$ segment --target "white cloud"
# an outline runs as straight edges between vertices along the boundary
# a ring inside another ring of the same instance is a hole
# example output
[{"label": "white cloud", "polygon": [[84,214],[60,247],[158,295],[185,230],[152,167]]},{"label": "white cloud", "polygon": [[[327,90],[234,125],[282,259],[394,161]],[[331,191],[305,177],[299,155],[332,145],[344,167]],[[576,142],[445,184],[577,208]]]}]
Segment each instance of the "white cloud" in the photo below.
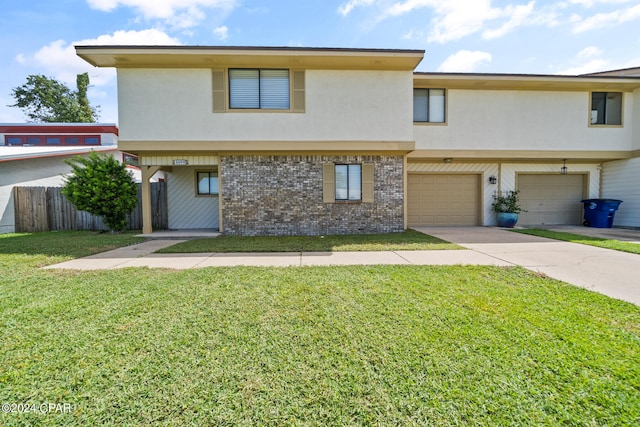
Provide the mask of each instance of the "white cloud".
[{"label": "white cloud", "polygon": [[492,56],[489,52],[475,51],[461,50],[450,56],[439,66],[437,71],[442,72],[472,72],[485,63],[488,63],[492,61]]},{"label": "white cloud", "polygon": [[569,3],[576,4],[589,8],[597,4],[617,4],[626,3],[632,0],[569,0]]},{"label": "white cloud", "polygon": [[576,25],[572,28],[574,33],[579,33],[591,30],[602,28],[615,26],[630,21],[635,20],[640,18],[640,4],[626,9],[617,10],[607,13],[599,13],[584,19],[577,17],[572,17]]},{"label": "white cloud", "polygon": [[154,19],[164,20],[171,25],[178,28],[186,28],[194,26],[203,20],[206,16],[202,9],[221,9],[227,12],[231,10],[238,4],[238,0],[87,0],[88,5],[92,8],[103,11],[108,12],[112,11],[121,6],[133,8],[144,18],[149,20]]},{"label": "white cloud", "polygon": [[[456,40],[481,31],[484,39],[493,39],[504,36],[519,27],[527,25],[552,26],[560,25],[559,11],[567,7],[567,2],[537,5],[535,0],[530,0],[525,4],[509,3],[501,7],[495,6],[496,0],[350,0],[339,5],[338,12],[345,16],[355,8],[372,6],[380,10],[376,23],[386,19],[416,12],[421,9],[431,9],[425,15],[428,31],[427,42],[433,42],[444,43]],[[415,38],[419,31],[413,30],[404,34],[402,38],[409,39]]]},{"label": "white cloud", "polygon": [[338,8],[338,12],[344,16],[348,15],[354,8],[362,6],[369,6],[373,4],[376,0],[350,0],[345,3],[342,3]]},{"label": "white cloud", "polygon": [[214,35],[222,41],[224,41],[228,39],[228,27],[224,26],[220,26],[222,27],[218,27],[213,30]]},{"label": "white cloud", "polygon": [[637,67],[640,62],[640,57],[636,57],[626,61],[613,61],[604,57],[605,51],[595,46],[590,46],[577,53],[572,61],[572,65],[558,71],[557,74],[564,75],[580,75],[603,71]]},{"label": "white cloud", "polygon": [[539,24],[552,22],[551,15],[546,14],[539,16],[534,16],[535,0],[523,5],[508,5],[502,8],[492,6],[492,0],[450,0],[446,1],[436,0],[406,0],[402,2],[396,2],[386,9],[381,19],[403,15],[422,8],[428,8],[433,9],[435,15],[431,21],[431,30],[426,41],[443,43],[460,39],[471,34],[482,31],[490,21],[503,22],[498,28],[491,30],[484,30],[482,38],[489,39],[501,37],[522,25],[533,23]]},{"label": "white cloud", "polygon": [[602,55],[604,52],[603,50],[597,47],[593,46],[590,46],[580,51],[576,56],[581,59],[585,59]]},{"label": "white cloud", "polygon": [[450,0],[446,1],[434,0],[407,0],[400,3],[396,3],[387,9],[388,16],[397,16],[412,12],[414,10],[426,7],[432,8],[436,15],[431,22],[431,30],[427,41],[443,43],[459,39],[482,29],[486,21],[497,18],[501,15],[501,9],[491,8],[491,0],[476,0],[472,2],[464,0]]},{"label": "white cloud", "polygon": [[41,48],[30,56],[20,54],[16,57],[17,61],[25,65],[34,65],[44,69],[47,75],[52,75],[57,79],[69,84],[75,85],[76,75],[85,72],[90,72],[91,85],[105,85],[115,77],[115,69],[96,69],[76,55],[74,45],[178,45],[179,41],[156,29],[149,29],[140,31],[117,31],[111,35],[102,35],[94,39],[87,39],[69,43],[63,40],[56,40]]},{"label": "white cloud", "polygon": [[503,11],[504,15],[509,18],[503,25],[496,29],[492,30],[485,30],[483,33],[483,39],[492,39],[501,37],[527,22],[530,18],[533,12],[535,2],[531,1],[526,5],[507,6]]}]

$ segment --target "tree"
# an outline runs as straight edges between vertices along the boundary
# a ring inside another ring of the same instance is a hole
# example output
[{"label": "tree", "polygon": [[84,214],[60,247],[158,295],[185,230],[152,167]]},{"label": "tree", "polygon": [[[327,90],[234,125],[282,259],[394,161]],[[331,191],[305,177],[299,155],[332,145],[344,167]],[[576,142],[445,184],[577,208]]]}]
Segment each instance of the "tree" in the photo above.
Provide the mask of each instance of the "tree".
[{"label": "tree", "polygon": [[28,75],[26,84],[12,89],[12,95],[16,102],[9,107],[20,107],[31,121],[38,122],[91,123],[96,122],[97,114],[97,108],[91,107],[87,97],[87,89],[89,85],[89,77],[87,73],[77,75],[77,90],[73,91],[64,84],[54,79],[41,75]]},{"label": "tree", "polygon": [[126,227],[126,216],[136,205],[138,200],[137,196],[138,190],[137,185],[127,171],[125,165],[120,163],[112,157],[91,152],[88,157],[77,156],[65,161],[72,169],[73,174],[65,179],[62,193],[76,208],[102,217],[106,226],[113,231],[123,231]]}]

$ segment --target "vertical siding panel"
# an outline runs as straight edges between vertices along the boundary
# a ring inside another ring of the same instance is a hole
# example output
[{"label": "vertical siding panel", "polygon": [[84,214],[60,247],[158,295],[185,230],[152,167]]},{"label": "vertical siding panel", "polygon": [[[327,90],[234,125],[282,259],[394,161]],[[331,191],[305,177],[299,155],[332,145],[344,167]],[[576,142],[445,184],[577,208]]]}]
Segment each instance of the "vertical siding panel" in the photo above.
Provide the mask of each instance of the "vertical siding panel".
[{"label": "vertical siding panel", "polygon": [[640,180],[640,158],[608,162],[603,164],[602,175],[602,198],[618,199],[623,201],[615,215],[614,221],[614,225],[618,226],[635,227],[640,227],[640,186],[637,184]]},{"label": "vertical siding panel", "polygon": [[169,176],[167,184],[168,216],[168,228],[172,229],[203,228],[219,228],[219,211],[216,197],[197,197],[195,194],[195,171],[208,169],[205,167],[175,167]]}]

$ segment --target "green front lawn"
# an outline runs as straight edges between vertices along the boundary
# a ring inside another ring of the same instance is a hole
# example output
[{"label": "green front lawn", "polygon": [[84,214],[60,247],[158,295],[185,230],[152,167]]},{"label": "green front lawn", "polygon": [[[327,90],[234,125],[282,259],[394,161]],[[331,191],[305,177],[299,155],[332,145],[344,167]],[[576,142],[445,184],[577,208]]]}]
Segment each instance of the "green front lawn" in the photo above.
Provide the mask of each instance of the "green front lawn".
[{"label": "green front lawn", "polygon": [[640,244],[616,240],[606,239],[564,232],[560,232],[541,229],[511,229],[510,231],[536,236],[582,244],[631,253],[640,254]]},{"label": "green front lawn", "polygon": [[222,236],[216,238],[192,240],[165,248],[157,252],[168,253],[255,252],[326,252],[349,251],[386,251],[409,250],[430,250],[463,249],[456,245],[414,230],[407,230],[401,233],[342,235],[312,236],[272,236],[250,237]]},{"label": "green front lawn", "polygon": [[[146,268],[85,272],[36,269],[61,257],[35,250],[28,256],[9,242],[23,243],[18,236],[6,237],[0,259],[0,404],[68,404],[70,413],[0,412],[0,425],[84,426],[91,425],[496,425],[636,425],[640,424],[640,308],[517,268],[396,266],[257,268],[253,267],[215,268],[179,271]],[[108,235],[94,235],[93,248]]]},{"label": "green front lawn", "polygon": [[44,265],[90,255],[142,242],[147,239],[135,236],[140,233],[133,231],[120,233],[77,231],[61,231],[59,232],[21,233],[5,234],[0,234],[0,268],[4,267],[6,262],[8,269],[10,265],[9,260],[15,259],[7,255],[15,255],[27,257],[29,265],[33,263]]}]

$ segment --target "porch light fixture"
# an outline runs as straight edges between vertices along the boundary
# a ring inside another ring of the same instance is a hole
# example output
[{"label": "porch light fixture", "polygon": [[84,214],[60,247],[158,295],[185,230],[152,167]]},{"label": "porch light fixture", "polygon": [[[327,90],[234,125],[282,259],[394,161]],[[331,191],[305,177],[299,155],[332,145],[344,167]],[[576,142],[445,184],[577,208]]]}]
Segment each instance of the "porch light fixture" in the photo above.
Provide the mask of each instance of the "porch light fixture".
[{"label": "porch light fixture", "polygon": [[184,166],[188,165],[188,160],[186,159],[174,159],[172,162],[173,165],[178,166]]},{"label": "porch light fixture", "polygon": [[493,175],[492,174],[489,178],[489,182],[490,184],[494,184],[494,186],[497,182],[497,177]]},{"label": "porch light fixture", "polygon": [[568,173],[568,169],[566,165],[566,160],[568,159],[563,159],[563,166],[562,166],[560,171],[561,175],[566,175]]},{"label": "porch light fixture", "polygon": [[452,162],[452,158],[444,158],[443,161],[444,163],[448,163],[447,164]]}]

